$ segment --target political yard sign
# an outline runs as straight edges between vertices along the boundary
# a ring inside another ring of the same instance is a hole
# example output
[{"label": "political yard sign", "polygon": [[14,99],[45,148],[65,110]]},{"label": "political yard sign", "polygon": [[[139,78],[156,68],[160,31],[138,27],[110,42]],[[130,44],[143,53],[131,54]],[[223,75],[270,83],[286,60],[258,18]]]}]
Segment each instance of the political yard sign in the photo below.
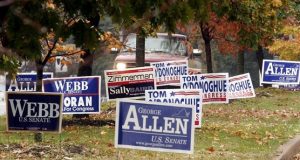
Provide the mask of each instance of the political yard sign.
[{"label": "political yard sign", "polygon": [[170,61],[160,62],[150,63],[150,65],[155,67],[156,81],[157,86],[180,86],[180,76],[183,75],[188,75],[188,61],[186,60],[183,60],[179,61]]},{"label": "political yard sign", "polygon": [[31,92],[7,92],[6,95],[7,117],[7,131],[25,131],[48,132],[61,132],[62,114],[62,109],[63,95],[59,93],[53,93]]},{"label": "political yard sign", "polygon": [[105,77],[106,93],[108,100],[110,100],[120,98],[129,98],[144,97],[145,93],[145,90],[156,89],[155,78],[155,72],[154,67],[140,67],[138,68],[134,68],[122,70],[108,70],[104,71],[105,73]]},{"label": "political yard sign", "polygon": [[251,78],[249,73],[245,74],[239,75],[232,77],[230,77],[229,80],[229,84],[228,93],[229,99],[249,98],[254,97],[255,97],[255,93],[254,88],[252,83]]},{"label": "political yard sign", "polygon": [[194,117],[195,107],[188,105],[170,104],[149,102],[133,100],[118,100],[117,103],[116,113],[115,138],[115,147],[158,151],[184,153],[193,153],[194,141]]},{"label": "political yard sign", "polygon": [[[15,79],[11,79],[7,74],[6,76],[6,91],[36,91],[37,79],[37,74],[35,73],[17,73],[17,74]],[[51,72],[44,72],[43,75],[43,79],[46,78],[51,78],[53,77],[53,73]]]},{"label": "political yard sign", "polygon": [[295,91],[299,91],[300,89],[300,84],[288,84],[284,85],[279,85],[279,88],[284,89]]},{"label": "political yard sign", "polygon": [[271,60],[266,60],[266,58],[263,62],[261,83],[270,84],[299,84],[300,80],[299,72],[300,68],[300,62],[292,61]]},{"label": "political yard sign", "polygon": [[96,114],[100,113],[101,101],[101,93],[100,95],[101,77],[99,76],[85,76],[81,77],[69,77],[61,78],[43,79],[44,92],[64,93],[63,114]]},{"label": "political yard sign", "polygon": [[210,74],[203,74],[191,75],[181,76],[180,81],[182,90],[183,89],[200,89],[203,93],[202,92],[203,98],[203,104],[216,103],[228,103],[228,100],[229,101],[227,92],[228,88],[228,73],[212,73]]},{"label": "political yard sign", "polygon": [[147,90],[145,93],[145,101],[150,102],[156,102],[171,103],[180,104],[193,105],[195,108],[195,122],[194,124],[196,128],[200,128],[201,127],[202,107],[202,93],[200,90],[184,89],[163,89],[165,90],[159,89],[161,90]]}]

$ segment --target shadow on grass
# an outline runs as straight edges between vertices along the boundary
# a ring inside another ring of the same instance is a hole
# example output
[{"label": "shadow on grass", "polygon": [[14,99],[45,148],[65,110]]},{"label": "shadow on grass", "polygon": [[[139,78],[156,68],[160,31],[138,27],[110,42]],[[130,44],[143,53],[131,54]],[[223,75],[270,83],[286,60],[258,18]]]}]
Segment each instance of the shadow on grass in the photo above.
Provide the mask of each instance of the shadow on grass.
[{"label": "shadow on grass", "polygon": [[62,126],[62,127],[69,126],[73,126],[77,125],[78,127],[78,125],[83,126],[115,126],[115,121],[113,120],[108,120],[94,119],[88,118],[84,118],[82,119],[68,119],[63,121]]}]

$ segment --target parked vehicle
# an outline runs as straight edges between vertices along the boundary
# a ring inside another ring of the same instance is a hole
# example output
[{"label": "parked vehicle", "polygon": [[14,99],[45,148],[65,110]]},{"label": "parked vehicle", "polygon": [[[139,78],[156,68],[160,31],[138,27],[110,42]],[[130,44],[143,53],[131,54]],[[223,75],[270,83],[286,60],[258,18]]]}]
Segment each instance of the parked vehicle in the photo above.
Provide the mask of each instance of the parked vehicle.
[{"label": "parked vehicle", "polygon": [[[170,61],[180,60],[184,60],[188,59],[189,63],[189,67],[196,68],[201,68],[200,56],[201,52],[198,51],[193,54],[188,54],[188,51],[186,43],[187,39],[186,35],[177,34],[173,34],[169,35],[166,33],[157,33],[157,37],[147,37],[145,40],[145,66],[149,66],[151,62]],[[121,49],[118,55],[115,59],[114,66],[115,69],[120,69],[131,68],[136,67],[135,56],[136,58],[136,34],[132,33],[127,36],[125,40],[125,48]]]}]

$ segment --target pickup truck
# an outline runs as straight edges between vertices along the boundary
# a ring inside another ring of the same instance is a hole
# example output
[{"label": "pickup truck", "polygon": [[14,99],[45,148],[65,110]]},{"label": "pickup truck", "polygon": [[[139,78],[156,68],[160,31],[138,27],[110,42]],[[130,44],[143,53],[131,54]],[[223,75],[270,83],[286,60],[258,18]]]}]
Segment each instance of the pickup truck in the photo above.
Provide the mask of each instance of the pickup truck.
[{"label": "pickup truck", "polygon": [[[187,43],[187,36],[180,34],[172,34],[170,35],[166,33],[157,33],[156,37],[147,37],[145,40],[145,66],[150,66],[150,62],[172,61],[179,60],[185,60],[187,59],[189,63],[189,67],[196,68],[201,68],[200,55],[201,52],[190,54],[188,54]],[[135,59],[136,55],[135,49],[136,47],[136,34],[132,33],[126,37],[125,41],[125,48],[121,49],[114,61],[114,68],[119,70],[136,67]]]}]

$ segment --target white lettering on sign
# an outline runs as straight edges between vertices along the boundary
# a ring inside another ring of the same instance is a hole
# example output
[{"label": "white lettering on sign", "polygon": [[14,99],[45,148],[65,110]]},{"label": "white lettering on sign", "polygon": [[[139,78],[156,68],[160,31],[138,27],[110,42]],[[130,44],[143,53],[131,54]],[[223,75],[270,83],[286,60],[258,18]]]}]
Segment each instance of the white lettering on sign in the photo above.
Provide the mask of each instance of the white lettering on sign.
[{"label": "white lettering on sign", "polygon": [[59,81],[55,81],[55,86],[57,91],[59,92],[68,91],[66,92],[73,91],[81,91],[88,90],[88,82],[86,81],[71,81],[61,80]]},{"label": "white lettering on sign", "polygon": [[44,103],[28,102],[28,100],[14,99],[9,99],[9,102],[11,107],[12,113],[14,117],[18,114],[21,117],[42,117],[57,118],[59,115],[59,104],[55,103]]},{"label": "white lettering on sign", "polygon": [[92,96],[87,96],[83,97],[81,96],[79,97],[65,97],[64,100],[64,105],[65,107],[69,107],[72,106],[70,107],[76,106],[80,107],[81,106],[92,106]]},{"label": "white lettering on sign", "polygon": [[[176,118],[170,117],[165,117],[163,118],[164,122],[163,124],[159,123],[157,123],[159,119],[159,116],[142,115],[142,121],[140,124],[138,117],[136,107],[135,105],[130,105],[124,124],[122,125],[122,129],[126,129],[126,130],[130,129],[130,124],[134,125],[132,126],[133,130],[139,131],[143,131],[150,132],[148,131],[155,132],[167,133],[180,134],[187,134],[188,124],[189,120],[187,119]],[[149,121],[152,121],[153,126],[148,124]],[[175,124],[175,128],[171,126],[173,126],[173,124]]]},{"label": "white lettering on sign", "polygon": [[298,68],[285,68],[283,64],[277,64],[269,63],[267,68],[265,72],[266,75],[297,75],[298,71]]},{"label": "white lettering on sign", "polygon": [[150,100],[152,98],[156,98],[167,97],[167,95],[166,91],[148,91]]},{"label": "white lettering on sign", "polygon": [[[12,80],[11,80],[8,90],[9,91],[36,91],[36,82],[20,82],[18,83],[16,79]],[[33,84],[32,86],[30,85]],[[12,89],[15,88],[14,90]]]},{"label": "white lettering on sign", "polygon": [[124,94],[128,95],[130,92],[130,88],[125,87],[127,86],[121,86],[123,87],[115,88],[109,88],[109,94],[113,95],[116,94]]}]

